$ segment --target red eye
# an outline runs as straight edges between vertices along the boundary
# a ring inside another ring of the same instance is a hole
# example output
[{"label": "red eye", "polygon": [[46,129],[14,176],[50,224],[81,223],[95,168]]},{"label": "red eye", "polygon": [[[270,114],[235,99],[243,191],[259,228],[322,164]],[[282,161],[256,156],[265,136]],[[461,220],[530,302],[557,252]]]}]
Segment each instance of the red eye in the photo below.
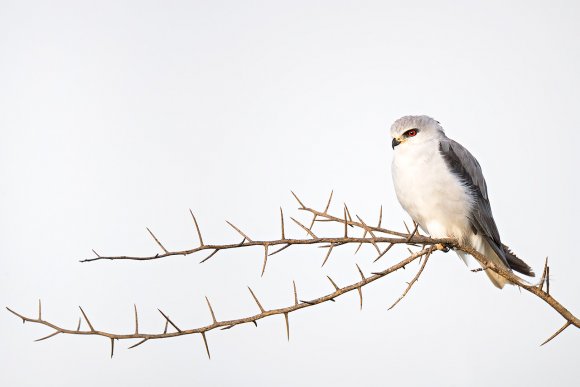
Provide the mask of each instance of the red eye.
[{"label": "red eye", "polygon": [[409,130],[405,133],[407,137],[413,137],[419,132],[415,129],[410,129],[412,130]]}]

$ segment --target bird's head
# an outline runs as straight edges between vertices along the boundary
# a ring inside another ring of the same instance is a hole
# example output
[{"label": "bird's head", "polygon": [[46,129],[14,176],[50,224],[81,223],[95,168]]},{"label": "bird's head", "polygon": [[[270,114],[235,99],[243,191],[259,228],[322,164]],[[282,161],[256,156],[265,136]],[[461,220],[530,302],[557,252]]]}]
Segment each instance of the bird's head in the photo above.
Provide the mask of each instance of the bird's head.
[{"label": "bird's head", "polygon": [[445,133],[439,122],[428,116],[423,115],[421,116],[405,116],[395,121],[391,127],[392,145],[393,149],[399,145],[408,143],[407,145],[423,143],[424,142],[439,138]]}]

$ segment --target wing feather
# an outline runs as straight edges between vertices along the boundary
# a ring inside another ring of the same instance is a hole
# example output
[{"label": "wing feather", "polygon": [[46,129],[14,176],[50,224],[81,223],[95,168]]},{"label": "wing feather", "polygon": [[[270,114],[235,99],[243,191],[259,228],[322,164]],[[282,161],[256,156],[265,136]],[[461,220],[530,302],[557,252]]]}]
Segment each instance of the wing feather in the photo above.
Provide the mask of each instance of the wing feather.
[{"label": "wing feather", "polygon": [[473,195],[474,203],[469,217],[475,232],[481,234],[486,238],[493,249],[506,265],[510,267],[508,263],[503,250],[499,232],[493,217],[487,191],[487,186],[480,165],[474,156],[465,148],[460,144],[448,138],[441,139],[439,146],[440,151],[447,165],[455,175],[457,175],[465,185],[469,188]]}]

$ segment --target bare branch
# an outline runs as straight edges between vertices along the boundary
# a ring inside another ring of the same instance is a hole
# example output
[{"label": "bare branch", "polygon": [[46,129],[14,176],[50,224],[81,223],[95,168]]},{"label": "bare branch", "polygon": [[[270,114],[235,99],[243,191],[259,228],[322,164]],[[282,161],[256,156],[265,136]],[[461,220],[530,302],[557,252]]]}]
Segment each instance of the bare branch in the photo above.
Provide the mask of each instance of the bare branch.
[{"label": "bare branch", "polygon": [[407,294],[411,288],[418,280],[426,265],[429,258],[431,254],[431,251],[429,251],[424,260],[419,270],[413,279],[409,282],[407,287],[403,294],[387,309],[390,310],[400,302]]},{"label": "bare branch", "polygon": [[[463,246],[451,238],[430,238],[419,234],[417,224],[412,232],[402,233],[382,228],[382,206],[380,210],[377,227],[368,226],[357,214],[358,221],[352,221],[348,207],[344,205],[342,217],[333,216],[328,213],[333,193],[332,191],[326,207],[322,212],[306,207],[293,192],[301,210],[309,212],[319,221],[333,222],[339,227],[344,229],[344,237],[317,237],[313,232],[295,219],[290,218],[309,234],[310,239],[286,239],[284,228],[284,215],[280,207],[280,215],[282,239],[260,241],[251,239],[234,225],[228,222],[243,238],[241,243],[214,245],[204,244],[196,218],[190,210],[200,241],[200,246],[187,250],[175,251],[167,251],[152,232],[147,229],[165,253],[142,257],[118,256],[113,257],[101,256],[95,253],[97,257],[84,260],[83,262],[101,260],[151,260],[177,255],[187,255],[206,250],[211,253],[200,262],[206,261],[222,250],[237,249],[261,245],[264,249],[263,276],[268,257],[295,245],[314,245],[328,249],[322,265],[327,262],[334,247],[349,244],[372,244],[379,254],[375,262],[383,256],[396,244],[402,244],[408,246],[424,246],[421,250],[414,252],[409,249],[410,255],[384,270],[374,272],[367,278],[356,264],[361,280],[341,288],[328,276],[329,280],[333,287],[333,291],[316,298],[300,301],[297,294],[296,284],[293,280],[293,305],[271,309],[264,308],[251,288],[248,288],[259,309],[259,313],[246,316],[231,320],[218,320],[207,296],[206,301],[212,317],[212,323],[204,326],[181,330],[164,312],[158,310],[165,320],[163,333],[143,333],[139,331],[137,308],[134,304],[135,332],[130,334],[122,334],[95,330],[83,309],[79,307],[89,329],[81,330],[80,318],[76,330],[61,327],[43,319],[41,301],[38,302],[38,318],[30,318],[16,312],[9,308],[6,309],[24,322],[30,322],[46,326],[54,331],[50,334],[36,341],[42,341],[60,334],[102,336],[111,339],[111,357],[114,352],[114,340],[139,339],[140,341],[128,348],[134,348],[150,340],[197,334],[202,336],[208,357],[210,353],[206,336],[207,332],[217,329],[225,330],[241,324],[252,323],[256,325],[258,320],[271,316],[280,314],[284,315],[287,337],[290,338],[289,314],[301,309],[308,308],[326,302],[335,302],[337,298],[346,293],[356,290],[359,296],[361,310],[363,303],[362,288],[377,280],[405,267],[415,260],[419,260],[421,266],[403,293],[389,309],[398,304],[408,293],[423,272],[430,257],[435,250],[444,250],[449,246],[471,255],[481,264],[483,269],[493,271],[513,284],[533,294],[543,300],[566,320],[564,326],[541,345],[550,341],[571,325],[580,328],[580,320],[569,311],[549,294],[549,274],[550,268],[546,260],[544,271],[540,284],[531,286],[508,269],[495,265],[477,251],[467,246]],[[348,227],[360,229],[365,233],[362,238],[348,237]],[[378,243],[389,243],[383,251],[378,248]],[[269,246],[280,246],[275,252],[269,253]],[[176,331],[167,332],[170,324]],[[546,282],[546,291],[542,290]]]},{"label": "bare branch", "polygon": [[365,233],[368,232],[371,236],[371,242],[379,254],[381,253],[381,252],[376,242],[376,236],[373,232],[364,222],[359,215],[356,215],[358,219],[361,223],[362,224],[364,229],[365,229]]}]

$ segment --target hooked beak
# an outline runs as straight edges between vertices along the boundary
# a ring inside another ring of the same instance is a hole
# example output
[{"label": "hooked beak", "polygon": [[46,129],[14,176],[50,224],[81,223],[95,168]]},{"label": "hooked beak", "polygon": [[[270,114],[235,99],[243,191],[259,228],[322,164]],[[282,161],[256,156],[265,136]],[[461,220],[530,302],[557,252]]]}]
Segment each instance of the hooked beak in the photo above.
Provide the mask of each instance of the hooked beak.
[{"label": "hooked beak", "polygon": [[397,139],[398,138],[393,138],[392,143],[392,147],[393,149],[402,142]]}]

